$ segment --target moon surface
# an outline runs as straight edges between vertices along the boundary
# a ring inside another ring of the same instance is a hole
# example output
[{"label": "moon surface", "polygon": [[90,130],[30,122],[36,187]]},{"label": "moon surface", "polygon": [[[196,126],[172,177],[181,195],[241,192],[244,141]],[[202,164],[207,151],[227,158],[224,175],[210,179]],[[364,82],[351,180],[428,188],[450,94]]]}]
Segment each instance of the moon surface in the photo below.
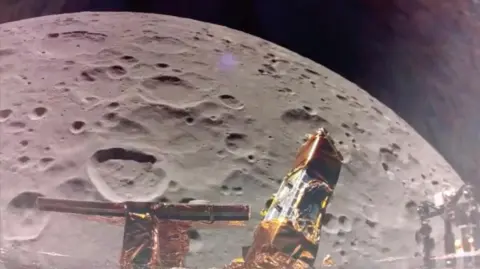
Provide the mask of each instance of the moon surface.
[{"label": "moon surface", "polygon": [[[220,26],[162,15],[126,13],[76,13],[36,18],[0,25],[0,199],[4,248],[13,250],[10,259],[18,263],[38,263],[43,268],[116,268],[122,237],[122,227],[90,222],[74,216],[42,213],[32,209],[35,199],[40,196],[89,200],[136,201],[157,200],[179,202],[195,200],[230,203],[249,203],[252,208],[252,221],[243,229],[191,231],[191,252],[187,258],[187,266],[201,268],[220,267],[242,254],[240,247],[249,245],[254,227],[260,219],[259,212],[268,196],[275,192],[282,178],[290,168],[295,154],[305,135],[322,126],[329,130],[346,160],[330,207],[319,252],[319,264],[325,254],[330,254],[341,268],[387,268],[392,265],[377,261],[390,257],[406,257],[401,266],[417,265],[421,261],[414,255],[422,249],[414,243],[414,232],[419,227],[414,205],[447,186],[458,187],[461,183],[458,176],[440,155],[403,120],[363,90],[327,69],[286,49],[252,36]],[[441,229],[435,232],[441,247]]]}]

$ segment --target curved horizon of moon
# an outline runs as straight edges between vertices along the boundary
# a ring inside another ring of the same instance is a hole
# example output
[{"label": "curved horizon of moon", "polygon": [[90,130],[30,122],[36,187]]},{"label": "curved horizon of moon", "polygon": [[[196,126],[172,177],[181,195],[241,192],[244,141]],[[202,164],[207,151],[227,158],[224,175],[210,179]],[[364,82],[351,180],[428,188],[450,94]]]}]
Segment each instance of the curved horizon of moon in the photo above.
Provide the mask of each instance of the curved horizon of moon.
[{"label": "curved horizon of moon", "polygon": [[[274,44],[231,29],[201,22],[161,15],[125,13],[76,13],[30,19],[0,25],[0,185],[3,246],[22,245],[32,254],[15,257],[28,263],[36,251],[48,251],[71,256],[51,261],[58,267],[75,268],[86,263],[93,267],[114,268],[121,246],[122,228],[85,221],[69,215],[40,213],[32,209],[36,197],[43,196],[90,200],[155,200],[188,202],[194,200],[251,204],[253,217],[245,229],[191,231],[192,249],[186,264],[200,268],[220,267],[241,254],[240,247],[250,244],[252,231],[260,219],[259,211],[290,168],[295,154],[305,134],[323,126],[329,130],[346,160],[327,216],[318,257],[329,253],[342,268],[376,268],[390,266],[377,264],[373,260],[397,256],[414,257],[420,250],[413,239],[418,223],[414,210],[415,204],[447,186],[459,186],[462,181],[442,157],[403,120],[364,91],[326,68]],[[433,231],[441,243],[440,231]]]}]

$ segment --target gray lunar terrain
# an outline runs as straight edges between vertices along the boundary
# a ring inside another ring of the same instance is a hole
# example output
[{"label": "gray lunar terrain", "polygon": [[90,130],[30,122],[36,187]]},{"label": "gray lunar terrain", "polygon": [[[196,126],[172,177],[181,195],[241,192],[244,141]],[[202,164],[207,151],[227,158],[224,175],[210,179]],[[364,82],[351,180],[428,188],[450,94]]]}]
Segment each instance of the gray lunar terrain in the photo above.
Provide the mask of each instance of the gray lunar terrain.
[{"label": "gray lunar terrain", "polygon": [[[116,268],[122,237],[122,227],[91,222],[69,215],[40,213],[31,209],[36,198],[42,195],[58,198],[120,201],[161,199],[174,202],[194,199],[231,203],[249,203],[252,208],[252,218],[247,228],[224,230],[200,230],[192,240],[187,266],[199,268],[220,267],[241,255],[240,247],[250,243],[253,229],[260,219],[259,213],[265,201],[277,188],[280,181],[290,168],[295,154],[305,135],[322,126],[330,131],[346,161],[329,211],[329,222],[324,226],[318,261],[330,253],[340,268],[415,268],[420,260],[414,256],[420,249],[413,240],[418,224],[414,205],[448,186],[458,187],[462,182],[446,161],[402,119],[363,90],[327,69],[286,49],[240,32],[210,24],[167,16],[129,13],[79,13],[36,18],[0,25],[0,202],[4,250],[15,249],[8,259],[21,264],[39,263],[39,268]],[[380,262],[390,257],[404,258],[394,263]],[[435,232],[441,250],[441,226]]]}]

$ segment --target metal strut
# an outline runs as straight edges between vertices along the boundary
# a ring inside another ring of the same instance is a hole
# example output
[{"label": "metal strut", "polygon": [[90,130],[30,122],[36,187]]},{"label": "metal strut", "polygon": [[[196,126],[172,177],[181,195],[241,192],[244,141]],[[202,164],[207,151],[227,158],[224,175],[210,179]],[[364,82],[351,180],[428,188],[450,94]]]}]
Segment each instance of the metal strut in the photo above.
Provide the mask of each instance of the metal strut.
[{"label": "metal strut", "polygon": [[[441,193],[443,202],[439,205],[428,201],[423,202],[418,206],[417,210],[420,220],[420,228],[415,234],[415,239],[417,243],[423,245],[423,256],[424,268],[429,269],[436,267],[436,260],[445,260],[445,266],[448,268],[456,268],[457,264],[457,259],[459,248],[465,255],[463,255],[463,264],[464,268],[470,268],[470,266],[480,267],[480,258],[475,255],[475,259],[471,257],[475,251],[480,249],[480,215],[478,203],[475,200],[472,191],[472,186],[465,184],[458,189],[453,195],[448,195]],[[435,244],[435,240],[431,237],[432,229],[430,223],[430,219],[438,216],[442,216],[444,223],[444,249],[445,255],[441,257],[435,257],[432,255]],[[460,229],[461,239],[457,240],[454,232],[454,228]],[[463,197],[466,202],[459,202]]]}]

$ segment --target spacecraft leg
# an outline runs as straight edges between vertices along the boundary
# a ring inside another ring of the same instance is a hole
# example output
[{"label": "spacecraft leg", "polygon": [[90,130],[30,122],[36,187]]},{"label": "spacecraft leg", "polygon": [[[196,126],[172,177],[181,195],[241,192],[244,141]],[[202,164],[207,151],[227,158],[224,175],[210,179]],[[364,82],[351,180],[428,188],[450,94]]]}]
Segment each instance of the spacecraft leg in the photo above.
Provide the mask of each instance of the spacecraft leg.
[{"label": "spacecraft leg", "polygon": [[[444,221],[445,231],[444,239],[444,243],[445,255],[449,256],[453,255],[452,256],[456,254],[455,241],[455,236],[453,232],[453,229],[451,221],[447,216]],[[456,257],[448,257],[446,260],[446,267],[449,268],[456,268]]]},{"label": "spacecraft leg", "polygon": [[[463,227],[460,229],[461,233],[461,240],[464,254],[471,254],[473,248],[472,247],[471,242],[472,244],[471,238],[472,240],[470,229],[470,227]],[[471,256],[464,256],[463,259],[463,264],[464,268],[470,268],[471,265],[473,265],[473,257]]]},{"label": "spacecraft leg", "polygon": [[435,242],[433,238],[430,236],[432,231],[432,229],[428,221],[422,221],[421,227],[417,232],[415,236],[417,243],[421,243],[423,247],[422,252],[423,252],[423,256],[424,268],[426,269],[430,269],[435,268],[436,263],[434,259],[432,259],[432,253],[435,246]]},{"label": "spacecraft leg", "polygon": [[476,211],[475,213],[472,217],[472,220],[475,225],[472,227],[472,231],[473,245],[474,250],[473,251],[477,254],[474,256],[474,260],[475,268],[480,268],[480,255],[476,252],[480,251],[480,228],[477,226],[480,225],[480,219],[476,218],[478,213]]}]

